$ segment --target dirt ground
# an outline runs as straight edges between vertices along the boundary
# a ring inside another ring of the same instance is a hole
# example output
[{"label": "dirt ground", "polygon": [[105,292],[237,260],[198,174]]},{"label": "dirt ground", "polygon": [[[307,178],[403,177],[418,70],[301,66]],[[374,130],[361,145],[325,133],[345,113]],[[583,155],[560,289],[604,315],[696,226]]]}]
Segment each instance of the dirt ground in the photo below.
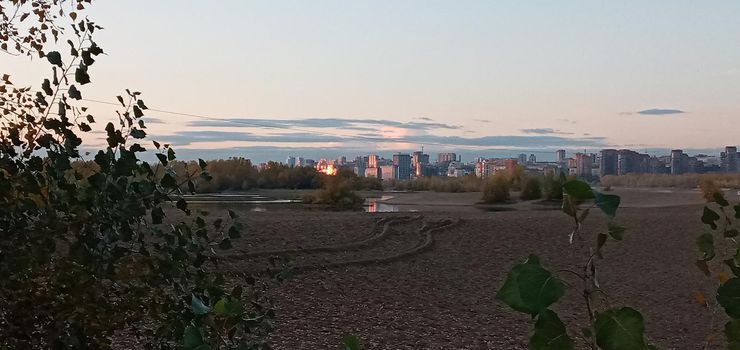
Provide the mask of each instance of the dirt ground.
[{"label": "dirt ground", "polygon": [[[582,265],[597,231],[603,228],[604,217],[594,213],[586,220],[583,243],[567,244],[572,222],[558,210],[525,210],[488,212],[472,207],[479,197],[472,194],[417,193],[405,196],[394,193],[396,203],[425,206],[421,212],[377,213],[313,211],[281,207],[243,214],[248,234],[236,248],[243,253],[290,250],[299,269],[295,276],[277,289],[278,313],[277,328],[270,340],[275,349],[337,349],[343,334],[359,335],[366,349],[525,349],[532,324],[528,317],[514,312],[494,298],[495,291],[501,286],[508,270],[531,253],[539,255],[544,265],[553,271]],[[692,292],[703,291],[710,296],[714,281],[705,277],[695,268],[695,238],[703,229],[700,221],[702,200],[697,191],[643,190],[617,189],[624,201],[617,220],[629,229],[623,242],[609,241],[604,250],[605,259],[598,261],[601,285],[608,294],[608,304],[613,307],[629,305],[641,310],[646,319],[646,330],[651,342],[663,349],[700,349],[711,330],[712,314],[693,300]],[[577,280],[564,274],[563,279],[573,286],[554,308],[573,331],[580,329],[586,316]],[[236,259],[236,266],[247,266],[260,256]],[[721,330],[725,320],[718,316],[714,322],[716,330]],[[450,206],[427,204],[444,203],[445,196]]]}]

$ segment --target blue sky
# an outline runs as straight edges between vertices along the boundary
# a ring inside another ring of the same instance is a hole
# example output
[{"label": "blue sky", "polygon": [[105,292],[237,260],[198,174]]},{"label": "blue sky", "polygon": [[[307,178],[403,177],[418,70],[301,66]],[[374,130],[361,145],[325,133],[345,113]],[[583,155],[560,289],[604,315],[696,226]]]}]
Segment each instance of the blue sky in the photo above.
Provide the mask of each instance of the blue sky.
[{"label": "blue sky", "polygon": [[[108,54],[91,72],[94,83],[82,92],[86,97],[113,101],[123,88],[140,90],[151,108],[203,115],[209,120],[151,112],[150,134],[194,154],[284,159],[290,153],[320,156],[323,149],[347,148],[347,154],[414,149],[425,143],[427,150],[461,149],[484,156],[492,149],[534,149],[546,152],[554,148],[593,149],[604,147],[708,149],[738,143],[740,72],[740,1],[305,1],[96,1],[88,14],[106,28],[96,39]],[[0,65],[10,64],[28,84],[36,83],[40,64],[1,56]],[[112,113],[104,106],[91,106],[101,114]],[[212,119],[242,120],[222,124]]]}]

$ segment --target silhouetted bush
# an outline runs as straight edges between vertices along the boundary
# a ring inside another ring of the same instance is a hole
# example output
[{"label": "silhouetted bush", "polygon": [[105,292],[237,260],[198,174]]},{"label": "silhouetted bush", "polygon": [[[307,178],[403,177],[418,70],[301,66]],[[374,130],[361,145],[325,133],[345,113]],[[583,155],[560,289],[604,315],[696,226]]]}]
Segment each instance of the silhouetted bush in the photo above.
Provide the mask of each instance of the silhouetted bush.
[{"label": "silhouetted bush", "polygon": [[531,200],[538,199],[542,198],[542,190],[539,178],[531,177],[526,180],[525,185],[519,197],[523,200]]},{"label": "silhouetted bush", "polygon": [[498,173],[488,179],[485,185],[483,195],[483,202],[488,203],[502,203],[507,202],[510,198],[510,182],[508,178],[504,174]]}]

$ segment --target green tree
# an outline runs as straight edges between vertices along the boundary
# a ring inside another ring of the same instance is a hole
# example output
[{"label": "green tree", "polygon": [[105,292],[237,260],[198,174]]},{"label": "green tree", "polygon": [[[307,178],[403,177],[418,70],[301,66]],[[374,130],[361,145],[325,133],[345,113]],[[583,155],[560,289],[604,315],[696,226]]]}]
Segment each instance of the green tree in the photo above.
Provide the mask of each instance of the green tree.
[{"label": "green tree", "polygon": [[[107,349],[117,338],[138,342],[140,347],[202,349],[264,348],[274,310],[263,296],[266,283],[272,280],[242,274],[227,284],[219,257],[241,234],[236,212],[217,217],[191,210],[183,196],[183,187],[193,192],[197,184],[211,178],[203,161],[175,168],[176,152],[171,146],[148,140],[143,118],[148,109],[139,92],[127,90],[119,99],[118,118],[104,125],[107,147],[87,153],[82,150],[84,134],[91,131],[97,120],[84,105],[83,95],[92,80],[90,76],[104,51],[93,38],[102,27],[81,14],[92,1],[16,0],[0,2],[0,50],[14,56],[37,56],[48,66],[48,76],[37,89],[15,85],[9,72],[0,73],[0,269],[0,348],[21,349]],[[152,144],[158,163],[151,164],[138,158]],[[47,48],[58,41],[65,52],[52,51]]]}]

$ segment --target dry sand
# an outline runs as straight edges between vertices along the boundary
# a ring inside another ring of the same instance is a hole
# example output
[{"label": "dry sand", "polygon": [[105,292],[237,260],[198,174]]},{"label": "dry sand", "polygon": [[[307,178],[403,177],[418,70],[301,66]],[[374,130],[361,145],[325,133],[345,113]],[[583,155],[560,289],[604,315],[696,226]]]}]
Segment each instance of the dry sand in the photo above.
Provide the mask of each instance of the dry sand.
[{"label": "dry sand", "polygon": [[[509,269],[532,252],[539,255],[546,266],[553,270],[581,266],[588,254],[586,246],[603,226],[604,216],[592,213],[585,225],[586,244],[568,245],[571,221],[559,211],[528,210],[485,212],[472,207],[478,197],[473,194],[411,193],[394,195],[394,202],[425,206],[426,210],[418,213],[377,213],[311,211],[279,207],[242,215],[248,228],[246,236],[237,248],[243,252],[330,247],[335,249],[294,255],[294,263],[303,267],[397,257],[391,261],[371,262],[300,271],[277,290],[278,312],[277,329],[270,340],[275,349],[335,349],[344,334],[358,334],[367,349],[526,349],[531,323],[528,317],[514,312],[493,298]],[[710,329],[711,318],[708,311],[692,300],[692,292],[703,289],[709,295],[713,284],[694,267],[694,239],[701,231],[701,198],[696,191],[640,190],[618,189],[624,200],[617,220],[629,228],[624,241],[608,243],[604,250],[605,259],[598,262],[602,287],[608,292],[611,306],[631,305],[645,314],[649,339],[662,349],[700,349]],[[565,275],[563,279],[574,285],[554,308],[572,329],[580,329],[586,316],[576,280]],[[258,258],[238,259],[235,268],[246,268]],[[426,235],[433,237],[433,245],[415,252]],[[366,241],[378,235],[390,219],[388,230],[379,239]],[[444,219],[450,226],[429,230]],[[406,217],[407,221],[395,222],[389,218]],[[719,330],[724,321],[720,316],[716,322]],[[443,203],[446,199],[452,206],[428,205]],[[368,243],[353,246],[353,242]]]}]

